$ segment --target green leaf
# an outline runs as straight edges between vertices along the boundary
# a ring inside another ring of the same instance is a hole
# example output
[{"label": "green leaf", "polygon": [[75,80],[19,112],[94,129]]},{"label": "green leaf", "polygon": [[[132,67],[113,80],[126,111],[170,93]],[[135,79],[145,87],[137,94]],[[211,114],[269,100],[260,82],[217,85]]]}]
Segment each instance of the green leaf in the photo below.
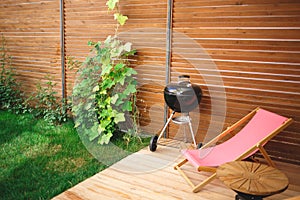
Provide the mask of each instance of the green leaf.
[{"label": "green leaf", "polygon": [[111,99],[111,103],[114,104],[115,104],[119,97],[118,93],[117,95],[116,93]]},{"label": "green leaf", "polygon": [[111,58],[120,57],[122,50],[123,49],[117,48],[115,50],[114,48],[111,52]]},{"label": "green leaf", "polygon": [[96,85],[93,89],[92,91],[94,92],[99,91],[99,85]]},{"label": "green leaf", "polygon": [[126,72],[126,76],[129,76],[137,74],[136,70],[135,70],[132,68],[127,68]]},{"label": "green leaf", "polygon": [[96,95],[94,94],[89,95],[91,96],[87,96],[87,99],[95,99],[96,97]]},{"label": "green leaf", "polygon": [[92,41],[88,41],[88,46],[94,46],[96,44]]},{"label": "green leaf", "polygon": [[103,95],[107,94],[107,90],[102,90],[98,93]]},{"label": "green leaf", "polygon": [[80,126],[81,124],[82,123],[78,122],[78,120],[77,120],[74,126],[74,128],[76,128]]},{"label": "green leaf", "polygon": [[108,5],[109,10],[113,10],[115,7],[117,2],[118,4],[119,0],[108,0],[106,3],[107,7]]},{"label": "green leaf", "polygon": [[94,47],[97,51],[98,52],[102,51],[101,50],[101,42],[96,42],[98,43],[94,43]]},{"label": "green leaf", "polygon": [[119,122],[124,122],[125,121],[125,117],[124,113],[117,113],[115,116],[114,121],[117,125]]},{"label": "green leaf", "polygon": [[124,45],[124,50],[128,52],[132,51],[131,50],[132,43],[128,42]]},{"label": "green leaf", "polygon": [[124,103],[124,99],[128,98],[126,97],[128,96],[122,93],[119,93],[119,98],[118,98],[116,103],[113,105],[118,106]]},{"label": "green leaf", "polygon": [[105,46],[108,47],[109,47],[112,39],[112,37],[113,36],[109,35],[104,42]]},{"label": "green leaf", "polygon": [[132,111],[132,102],[131,101],[127,101],[123,103],[125,104],[122,105],[122,110],[125,111]]},{"label": "green leaf", "polygon": [[109,96],[105,99],[105,102],[108,106],[111,102],[111,97]]},{"label": "green leaf", "polygon": [[102,132],[99,133],[97,129],[98,125],[97,123],[94,123],[93,127],[92,127],[88,133],[89,137],[89,140],[92,141],[96,139],[98,136],[99,138],[99,134]]},{"label": "green leaf", "polygon": [[116,47],[118,47],[120,45],[120,41],[115,37],[112,37],[110,42],[109,45],[110,48],[113,49]]},{"label": "green leaf", "polygon": [[128,95],[132,93],[135,93],[136,91],[136,85],[132,84],[130,84],[130,86],[129,84],[125,90],[124,90],[123,94]]},{"label": "green leaf", "polygon": [[117,71],[121,69],[126,65],[122,63],[117,63],[119,64],[116,64],[114,68],[116,69],[114,70],[118,70]]},{"label": "green leaf", "polygon": [[97,129],[98,133],[100,133],[101,134],[104,130],[105,132],[105,128],[103,128],[100,124]]},{"label": "green leaf", "polygon": [[100,131],[100,133],[106,131],[106,127],[111,123],[111,119],[110,121],[109,118],[107,119],[103,119],[100,123],[97,129],[99,133]]},{"label": "green leaf", "polygon": [[126,77],[124,76],[123,76],[119,78],[118,81],[122,86],[124,85]]},{"label": "green leaf", "polygon": [[98,65],[97,64],[94,68],[95,73],[96,72],[100,70],[102,68]]},{"label": "green leaf", "polygon": [[87,110],[89,110],[91,108],[92,104],[91,102],[89,103],[86,105],[85,105],[84,109]]},{"label": "green leaf", "polygon": [[98,143],[102,145],[104,144],[108,144],[110,140],[110,139],[113,135],[112,132],[108,132],[107,134],[102,134],[99,138]]},{"label": "green leaf", "polygon": [[123,15],[119,13],[115,13],[114,15],[114,19],[118,21],[120,25],[124,25],[126,22],[128,18],[128,17]]},{"label": "green leaf", "polygon": [[125,54],[126,56],[130,56],[134,55],[137,51],[138,50],[134,49],[130,51]]},{"label": "green leaf", "polygon": [[101,75],[102,76],[109,73],[111,70],[113,66],[109,64],[107,65],[103,65]]},{"label": "green leaf", "polygon": [[111,88],[114,84],[115,86],[115,82],[114,81],[110,79],[107,79],[103,81],[101,85],[101,91],[102,89],[101,93],[102,91],[106,93],[107,92],[102,90],[105,90]]}]

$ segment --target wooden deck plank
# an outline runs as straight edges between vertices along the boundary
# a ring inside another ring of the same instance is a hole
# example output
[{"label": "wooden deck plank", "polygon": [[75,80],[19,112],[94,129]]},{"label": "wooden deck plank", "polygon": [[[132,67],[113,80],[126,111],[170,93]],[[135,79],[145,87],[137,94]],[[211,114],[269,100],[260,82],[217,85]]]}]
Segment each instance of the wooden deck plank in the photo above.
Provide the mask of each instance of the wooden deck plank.
[{"label": "wooden deck plank", "polygon": [[[174,147],[178,147],[178,143],[171,141],[163,141],[163,145],[159,145],[156,152],[151,152],[146,148],[125,158],[106,169],[91,177],[57,196],[52,200],[82,200],[105,199],[145,199],[152,200],[156,199],[169,200],[187,199],[191,200],[195,199],[200,200],[233,200],[236,193],[227,188],[223,184],[220,180],[216,179],[197,193],[193,193],[190,187],[186,182],[173,167],[178,161],[182,159],[181,154],[179,149]],[[274,195],[264,199],[269,200],[282,200],[300,195],[300,187],[299,176],[300,166],[298,166],[282,163],[276,163],[278,168],[288,175],[290,184],[287,190],[282,193]],[[198,182],[206,178],[209,174],[205,173],[198,173],[190,164],[183,167],[189,177],[192,177],[192,181]]]}]

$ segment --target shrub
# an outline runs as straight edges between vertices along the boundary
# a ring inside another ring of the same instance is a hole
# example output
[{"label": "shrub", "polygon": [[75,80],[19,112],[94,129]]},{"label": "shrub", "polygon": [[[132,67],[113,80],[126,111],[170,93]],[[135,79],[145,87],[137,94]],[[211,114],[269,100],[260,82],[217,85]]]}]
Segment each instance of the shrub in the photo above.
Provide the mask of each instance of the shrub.
[{"label": "shrub", "polygon": [[37,84],[36,88],[36,92],[34,92],[30,99],[33,103],[35,106],[33,111],[35,116],[38,117],[45,119],[50,125],[60,124],[67,121],[68,117],[68,110],[70,110],[70,103],[68,103],[66,99],[62,99],[60,102],[58,97],[57,96],[57,92],[53,88],[57,85],[52,81],[50,76],[46,76],[47,81],[44,85],[40,83]]},{"label": "shrub", "polygon": [[[133,98],[136,91],[137,82],[133,76],[136,72],[133,68],[129,67],[129,62],[128,57],[134,54],[136,51],[131,49],[131,43],[127,43],[123,44],[117,37],[109,37],[103,42],[94,43],[90,42],[89,45],[92,46],[92,54],[86,58],[86,60],[78,71],[79,79],[75,85],[73,91],[73,98],[74,102],[72,109],[76,118],[76,127],[80,126],[84,130],[91,141],[97,139],[99,144],[107,144],[114,133],[114,132],[118,130],[118,124],[125,121],[125,112],[133,112],[134,103]],[[97,115],[97,121],[93,121],[95,114]]]},{"label": "shrub", "polygon": [[20,84],[16,82],[15,75],[16,75],[13,70],[11,63],[12,58],[8,55],[6,47],[6,42],[4,36],[2,36],[2,38],[0,50],[1,51],[0,62],[1,67],[0,70],[0,109],[6,109],[13,112],[17,113],[29,111],[27,101],[25,101],[24,93],[19,90],[20,86]]}]

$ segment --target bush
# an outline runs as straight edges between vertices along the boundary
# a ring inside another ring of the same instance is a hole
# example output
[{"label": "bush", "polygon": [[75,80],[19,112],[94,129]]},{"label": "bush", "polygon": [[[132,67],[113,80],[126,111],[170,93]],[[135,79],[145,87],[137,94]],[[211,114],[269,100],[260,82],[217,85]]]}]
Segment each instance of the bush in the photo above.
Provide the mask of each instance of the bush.
[{"label": "bush", "polygon": [[[78,71],[78,80],[73,89],[73,105],[72,110],[75,117],[76,127],[80,127],[84,131],[91,141],[97,140],[99,144],[108,144],[111,138],[116,131],[118,131],[118,124],[126,122],[125,113],[131,113],[136,110],[134,98],[136,92],[137,82],[133,76],[138,73],[134,69],[130,67],[129,57],[134,55],[136,51],[131,49],[131,43],[127,42],[125,44],[116,37],[109,36],[103,43],[99,41],[95,43],[89,41],[89,45],[92,46],[91,54],[86,59],[82,66]],[[95,115],[97,115],[97,121],[95,120]]]},{"label": "bush", "polygon": [[20,88],[20,84],[16,82],[15,75],[16,75],[13,71],[13,69],[11,65],[11,57],[7,54],[6,43],[5,39],[2,35],[2,41],[0,49],[1,53],[0,62],[1,67],[0,70],[0,109],[4,109],[15,112],[15,113],[26,112],[28,108],[26,101],[24,101],[24,93],[19,90],[18,88]]},{"label": "bush", "polygon": [[44,78],[48,79],[44,87],[41,83],[37,83],[37,89],[36,91],[30,99],[35,105],[33,112],[36,117],[42,118],[51,125],[60,124],[67,121],[68,117],[68,110],[70,110],[70,104],[66,101],[68,100],[64,99],[60,102],[57,96],[57,92],[54,89],[54,88],[56,84],[51,81],[51,76],[47,76]]}]

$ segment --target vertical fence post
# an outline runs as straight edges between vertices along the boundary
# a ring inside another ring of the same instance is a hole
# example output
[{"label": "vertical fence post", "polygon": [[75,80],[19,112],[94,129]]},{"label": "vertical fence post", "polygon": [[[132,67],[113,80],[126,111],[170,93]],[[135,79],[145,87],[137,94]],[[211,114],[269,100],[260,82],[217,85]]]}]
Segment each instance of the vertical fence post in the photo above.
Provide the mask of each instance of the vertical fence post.
[{"label": "vertical fence post", "polygon": [[[166,37],[166,76],[165,81],[166,85],[169,84],[170,80],[170,70],[171,62],[172,44],[172,26],[173,8],[173,0],[168,0],[167,14],[167,18]],[[165,102],[164,107],[164,122],[166,122],[168,117],[168,107]],[[166,137],[166,131],[164,134],[164,137]]]},{"label": "vertical fence post", "polygon": [[60,0],[60,40],[61,58],[61,68],[62,80],[61,84],[62,90],[62,97],[64,100],[66,96],[65,89],[65,43],[64,38],[65,40],[64,31],[64,0]]}]

